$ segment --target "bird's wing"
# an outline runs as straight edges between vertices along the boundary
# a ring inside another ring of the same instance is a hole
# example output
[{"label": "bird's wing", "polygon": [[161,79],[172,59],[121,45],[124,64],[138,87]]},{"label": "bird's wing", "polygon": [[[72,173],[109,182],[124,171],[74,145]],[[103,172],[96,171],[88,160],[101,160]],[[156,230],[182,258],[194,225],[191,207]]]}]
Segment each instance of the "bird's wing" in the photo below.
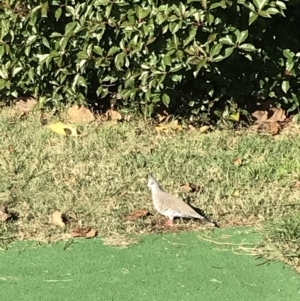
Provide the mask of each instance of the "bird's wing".
[{"label": "bird's wing", "polygon": [[176,197],[165,192],[164,192],[159,196],[161,200],[162,200],[160,205],[159,212],[167,216],[180,217],[195,218],[202,219],[202,216],[200,215],[180,198]]},{"label": "bird's wing", "polygon": [[219,227],[218,225],[206,217],[201,215],[181,199],[165,192],[160,196],[163,201],[162,201],[160,205],[160,210],[158,210],[160,213],[166,216],[171,217],[178,217],[195,218],[199,219],[202,221],[217,227]]},{"label": "bird's wing", "polygon": [[169,194],[161,190],[157,191],[153,194],[153,199],[154,205],[157,211],[162,214],[171,218],[177,217],[194,218],[200,219],[202,221],[215,226],[220,227],[215,223],[213,222],[209,219],[199,214],[192,208],[181,199],[172,195]]}]

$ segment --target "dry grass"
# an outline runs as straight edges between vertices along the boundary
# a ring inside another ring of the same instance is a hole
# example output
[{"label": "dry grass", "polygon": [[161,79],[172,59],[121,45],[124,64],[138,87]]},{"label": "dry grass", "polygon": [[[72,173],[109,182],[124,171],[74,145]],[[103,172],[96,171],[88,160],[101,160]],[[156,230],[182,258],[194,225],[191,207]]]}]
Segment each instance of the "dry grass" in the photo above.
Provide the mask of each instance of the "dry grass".
[{"label": "dry grass", "polygon": [[103,241],[104,245],[106,245],[116,247],[125,248],[129,246],[130,245],[136,244],[138,243],[138,239],[118,234],[119,233],[114,233],[104,238]]},{"label": "dry grass", "polygon": [[258,246],[260,250],[263,250],[262,253],[265,258],[272,260],[276,260],[283,261],[295,267],[300,274],[300,217],[298,212],[294,212],[294,214],[289,216],[283,217],[278,217],[268,221],[264,226],[263,233],[264,241]]},{"label": "dry grass", "polygon": [[[250,132],[217,131],[209,134],[201,134],[196,131],[164,134],[157,134],[153,128],[143,122],[92,124],[83,127],[84,136],[78,137],[61,137],[41,125],[38,114],[32,114],[26,119],[20,120],[7,109],[0,113],[0,205],[6,205],[10,211],[15,212],[17,218],[9,222],[0,222],[0,244],[4,244],[8,237],[49,241],[61,237],[67,237],[71,228],[89,226],[96,228],[101,236],[137,234],[153,232],[160,228],[156,223],[158,216],[153,209],[149,190],[146,185],[150,172],[156,177],[166,191],[185,197],[191,197],[193,205],[202,209],[222,226],[243,225],[249,224],[258,226],[263,221],[288,219],[292,215],[299,216],[300,210],[299,200],[300,190],[295,183],[299,181],[300,169],[300,140],[297,134],[282,134],[279,139]],[[68,221],[67,228],[59,228],[51,224],[48,217],[54,210],[59,210],[66,214]],[[147,208],[155,215],[132,222],[124,221],[124,216],[137,209]],[[201,186],[200,191],[188,194],[181,191],[180,185],[188,181]],[[195,221],[183,224],[182,229],[198,229],[203,226]]]}]

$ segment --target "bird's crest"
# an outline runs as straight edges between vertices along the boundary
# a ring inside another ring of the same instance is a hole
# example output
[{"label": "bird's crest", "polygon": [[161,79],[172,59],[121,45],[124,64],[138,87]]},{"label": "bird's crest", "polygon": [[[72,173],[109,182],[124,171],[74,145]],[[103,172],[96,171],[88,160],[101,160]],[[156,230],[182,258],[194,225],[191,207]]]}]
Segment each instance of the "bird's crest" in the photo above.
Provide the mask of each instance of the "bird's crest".
[{"label": "bird's crest", "polygon": [[159,185],[157,181],[153,176],[151,173],[148,181],[148,187],[150,188],[155,186],[159,186]]}]

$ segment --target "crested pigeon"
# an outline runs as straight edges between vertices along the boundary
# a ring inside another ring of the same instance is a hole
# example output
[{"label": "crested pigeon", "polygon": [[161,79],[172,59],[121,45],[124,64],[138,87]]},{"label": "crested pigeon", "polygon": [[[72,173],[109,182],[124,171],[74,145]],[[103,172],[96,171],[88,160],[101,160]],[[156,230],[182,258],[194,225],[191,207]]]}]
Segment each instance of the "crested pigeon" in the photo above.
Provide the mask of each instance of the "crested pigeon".
[{"label": "crested pigeon", "polygon": [[214,226],[218,227],[218,225],[207,218],[197,213],[197,212],[181,199],[169,194],[162,190],[159,184],[156,179],[151,175],[148,182],[148,186],[151,190],[152,198],[155,209],[161,214],[167,216],[170,220],[166,223],[170,226],[172,226],[174,217],[195,218]]}]

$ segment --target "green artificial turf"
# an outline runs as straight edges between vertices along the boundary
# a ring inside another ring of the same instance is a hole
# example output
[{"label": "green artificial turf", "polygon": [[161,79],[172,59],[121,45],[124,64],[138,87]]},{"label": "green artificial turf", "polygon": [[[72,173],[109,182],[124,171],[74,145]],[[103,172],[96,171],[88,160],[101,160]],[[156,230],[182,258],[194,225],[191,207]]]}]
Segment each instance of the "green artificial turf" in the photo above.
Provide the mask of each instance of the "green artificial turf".
[{"label": "green artificial turf", "polygon": [[138,244],[123,248],[119,248],[103,245],[102,239],[82,240],[76,240],[66,248],[66,242],[59,242],[55,244],[44,246],[38,246],[33,242],[16,242],[5,251],[0,252],[0,288],[2,301],[19,300],[47,300],[86,300],[90,301],[99,300],[127,300],[167,300],[248,301],[275,301],[300,300],[300,279],[296,272],[282,263],[261,264],[263,260],[258,260],[242,251],[242,247],[251,249],[251,243],[259,240],[259,235],[248,229],[219,229],[209,233],[210,239],[218,243],[207,242],[198,236],[204,236],[203,232],[188,232],[177,234],[152,235],[145,237]]}]

